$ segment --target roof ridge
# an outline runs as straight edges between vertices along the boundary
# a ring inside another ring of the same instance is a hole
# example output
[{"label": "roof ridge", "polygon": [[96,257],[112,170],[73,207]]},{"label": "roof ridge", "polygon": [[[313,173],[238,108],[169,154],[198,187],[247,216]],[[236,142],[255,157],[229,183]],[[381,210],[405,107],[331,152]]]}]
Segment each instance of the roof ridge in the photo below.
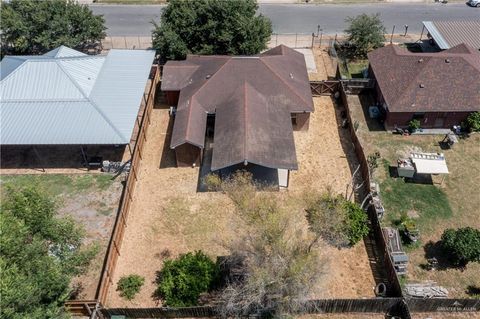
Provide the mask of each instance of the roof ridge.
[{"label": "roof ridge", "polygon": [[[231,57],[229,57],[213,74],[210,78],[206,80],[192,93],[190,97],[192,98],[212,79],[216,76],[229,61],[231,61]],[[199,71],[198,68],[192,75]]]},{"label": "roof ridge", "polygon": [[[64,68],[60,63],[60,61],[55,61],[59,68],[63,71],[73,84],[93,107],[108,124],[121,139],[128,143],[128,139],[123,136],[123,135],[118,129],[103,112],[93,100],[88,97],[81,87],[77,82]],[[99,75],[103,67],[103,64],[102,67],[99,71]]]},{"label": "roof ridge", "polygon": [[304,102],[305,102],[308,107],[310,107],[310,106],[309,102],[304,99],[301,95],[297,93],[295,89],[291,87],[289,83],[284,80],[278,73],[261,58],[260,60],[268,69],[272,71],[272,73],[284,83],[288,88]]},{"label": "roof ridge", "polygon": [[[4,81],[11,77],[13,73],[14,74],[15,73],[20,69],[25,66],[27,62],[31,62],[27,59],[24,59],[26,60],[22,60],[24,61],[19,65],[11,72],[4,78],[0,80],[0,83],[4,83]],[[19,60],[18,58],[17,60]]]}]

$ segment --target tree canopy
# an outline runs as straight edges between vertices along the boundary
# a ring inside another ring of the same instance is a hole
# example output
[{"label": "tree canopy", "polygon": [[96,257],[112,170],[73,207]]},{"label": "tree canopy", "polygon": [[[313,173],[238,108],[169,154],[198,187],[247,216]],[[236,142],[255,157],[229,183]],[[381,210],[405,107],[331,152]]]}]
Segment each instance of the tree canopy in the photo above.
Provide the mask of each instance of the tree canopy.
[{"label": "tree canopy", "polygon": [[1,8],[1,31],[2,51],[11,54],[42,54],[61,45],[76,48],[80,48],[99,41],[106,36],[103,16],[94,15],[87,5],[79,5],[76,1],[70,0],[13,0],[7,3],[3,2]]},{"label": "tree canopy", "polygon": [[176,259],[169,259],[165,261],[162,270],[158,272],[157,282],[158,286],[156,294],[164,300],[164,305],[178,307],[192,306],[196,305],[200,294],[208,291],[214,285],[218,278],[219,273],[217,264],[201,251],[197,251],[194,253],[189,253],[181,255]]},{"label": "tree canopy", "polygon": [[265,49],[272,32],[272,27],[269,19],[260,14],[256,15],[257,5],[255,0],[234,1],[224,0],[171,0],[163,11],[160,24],[156,24],[153,33],[153,47],[158,50],[162,58],[166,60],[175,59],[184,59],[187,54],[198,54],[211,55],[215,54],[236,55],[249,55],[256,54]]},{"label": "tree canopy", "polygon": [[451,256],[455,263],[461,265],[465,265],[469,262],[480,262],[480,230],[469,227],[454,229],[448,229],[443,232],[441,239],[441,244],[444,250]]},{"label": "tree canopy", "polygon": [[8,189],[2,200],[0,226],[2,237],[0,248],[0,272],[2,276],[0,287],[0,313],[2,318],[27,318],[31,319],[50,318],[60,318],[64,315],[62,311],[63,303],[71,294],[70,283],[71,278],[85,271],[90,261],[98,251],[96,246],[82,247],[84,232],[71,219],[57,217],[54,202],[33,187],[19,190]]},{"label": "tree canopy", "polygon": [[344,31],[347,35],[347,41],[351,46],[352,54],[357,57],[364,58],[366,57],[368,52],[375,49],[383,46],[385,39],[384,35],[386,31],[379,14],[370,15],[362,14],[355,17],[347,17],[345,21],[349,24],[348,28]]}]

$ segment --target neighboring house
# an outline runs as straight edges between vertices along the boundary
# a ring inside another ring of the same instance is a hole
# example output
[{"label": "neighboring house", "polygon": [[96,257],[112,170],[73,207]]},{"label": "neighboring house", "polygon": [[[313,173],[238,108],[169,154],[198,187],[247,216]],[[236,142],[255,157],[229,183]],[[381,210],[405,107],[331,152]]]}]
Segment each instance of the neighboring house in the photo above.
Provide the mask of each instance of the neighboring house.
[{"label": "neighboring house", "polygon": [[462,123],[471,112],[480,111],[480,51],[463,44],[461,44],[448,50],[435,53],[413,53],[401,47],[389,45],[370,52],[368,56],[370,64],[369,75],[376,79],[377,103],[382,106],[386,114],[385,121],[385,128],[390,129],[396,127],[407,127],[409,122],[413,119],[419,119],[422,128],[447,128]]},{"label": "neighboring house", "polygon": [[0,64],[1,68],[1,138],[0,143],[3,147],[25,147],[56,146],[60,148],[75,145],[81,146],[97,145],[126,145],[130,142],[154,59],[155,50],[112,50],[105,56],[91,56],[66,47],[62,46],[43,55],[37,56],[6,56]]},{"label": "neighboring house", "polygon": [[478,20],[445,21],[423,21],[424,29],[426,29],[428,33],[428,37],[442,50],[446,50],[463,43],[480,51],[480,19]]},{"label": "neighboring house", "polygon": [[238,165],[254,165],[272,169],[293,170],[298,169],[293,134],[293,130],[308,130],[310,112],[314,111],[313,103],[306,66],[303,54],[282,45],[256,56],[199,56],[191,55],[184,61],[169,61],[164,65],[161,89],[166,92],[167,100],[170,105],[177,105],[172,137],[170,147],[174,149],[178,166],[200,165],[204,151],[209,148],[209,137],[213,136],[211,163],[211,170],[214,171]]}]

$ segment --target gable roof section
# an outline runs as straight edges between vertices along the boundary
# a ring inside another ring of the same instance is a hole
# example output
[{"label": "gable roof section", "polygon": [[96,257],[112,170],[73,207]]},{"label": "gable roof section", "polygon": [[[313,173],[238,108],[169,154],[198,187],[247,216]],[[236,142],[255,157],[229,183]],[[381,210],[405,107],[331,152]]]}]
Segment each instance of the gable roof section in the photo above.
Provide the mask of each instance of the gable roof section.
[{"label": "gable roof section", "polygon": [[44,144],[125,144],[129,143],[154,56],[154,51],[111,50],[107,56],[90,56],[66,47],[60,47],[40,56],[5,57],[1,62],[2,78],[0,82],[1,94],[1,107],[2,129],[1,144],[7,145]]},{"label": "gable roof section", "polygon": [[212,160],[211,169],[216,170],[240,163],[245,161],[266,167],[293,170],[298,169],[293,134],[291,127],[290,113],[284,105],[277,105],[274,100],[267,98],[245,81],[241,88],[234,93],[226,103],[218,108],[216,114],[215,126],[214,149]]},{"label": "gable roof section", "polygon": [[[176,117],[170,147],[174,148],[184,143],[189,143],[203,148],[204,143],[205,125],[194,124],[206,120],[206,113],[215,113],[221,104],[223,105],[239,92],[243,92],[243,84],[247,83],[279,109],[284,108],[290,112],[313,112],[313,102],[304,58],[302,54],[282,45],[256,56],[241,57],[221,56],[201,56],[191,55],[184,61],[170,61],[166,63],[163,72],[161,90],[166,91],[180,91]],[[189,108],[195,108],[198,110],[182,111]],[[231,104],[231,109],[241,106]],[[283,128],[291,130],[291,123],[289,128]]]},{"label": "gable roof section", "polygon": [[468,112],[480,110],[480,52],[466,45],[462,45],[439,53],[413,53],[397,46],[389,45],[369,53],[368,56],[371,67],[384,98],[390,112]]}]

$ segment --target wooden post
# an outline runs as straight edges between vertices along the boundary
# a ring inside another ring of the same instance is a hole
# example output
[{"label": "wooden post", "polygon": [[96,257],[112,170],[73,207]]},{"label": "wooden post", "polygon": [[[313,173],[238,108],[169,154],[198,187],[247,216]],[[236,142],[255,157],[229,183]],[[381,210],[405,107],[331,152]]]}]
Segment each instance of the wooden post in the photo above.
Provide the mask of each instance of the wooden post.
[{"label": "wooden post", "polygon": [[393,25],[391,36],[390,40],[390,44],[392,44],[393,40],[394,31],[395,29],[395,25]]}]

